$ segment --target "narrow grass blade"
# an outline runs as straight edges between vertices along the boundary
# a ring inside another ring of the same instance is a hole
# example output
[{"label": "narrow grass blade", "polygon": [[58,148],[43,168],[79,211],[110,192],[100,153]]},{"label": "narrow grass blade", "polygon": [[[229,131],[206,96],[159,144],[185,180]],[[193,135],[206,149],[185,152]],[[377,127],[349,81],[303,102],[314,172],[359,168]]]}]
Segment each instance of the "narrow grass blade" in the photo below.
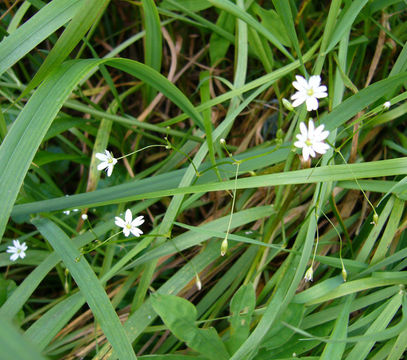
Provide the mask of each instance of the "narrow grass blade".
[{"label": "narrow grass blade", "polygon": [[125,360],[136,359],[132,346],[107,295],[89,264],[86,260],[79,252],[64,232],[48,219],[37,219],[32,222],[50,243],[65,264],[85,298],[95,317],[120,359]]},{"label": "narrow grass blade", "polygon": [[0,329],[0,338],[1,358],[4,360],[45,360],[46,358],[42,356],[40,352],[26,339],[23,336],[14,326],[9,320],[4,318],[0,315],[0,320],[1,324]]},{"label": "narrow grass blade", "polygon": [[[145,38],[144,39],[145,59],[144,63],[159,72],[161,68],[162,46],[161,26],[160,21],[159,15],[157,9],[153,0],[142,0],[142,4],[144,15]],[[147,85],[147,103],[151,102],[156,93],[156,90]]]},{"label": "narrow grass blade", "polygon": [[39,11],[30,19],[8,36],[4,38],[0,45],[0,75],[33,49],[37,45],[54,33],[57,29],[61,27],[75,15],[82,4],[84,0],[55,0],[50,2]]},{"label": "narrow grass blade", "polygon": [[341,18],[336,25],[328,46],[326,52],[329,53],[337,44],[352,25],[355,20],[357,16],[369,0],[354,0],[351,4],[346,11],[346,13],[342,14]]},{"label": "narrow grass blade", "polygon": [[233,15],[242,20],[252,27],[266,38],[284,54],[291,60],[295,60],[292,56],[274,35],[264,27],[246,11],[242,9],[238,6],[228,0],[207,0],[212,4],[217,7]]},{"label": "narrow grass blade", "polygon": [[68,57],[71,52],[90,28],[93,26],[96,20],[109,4],[110,0],[83,0],[80,7],[77,10],[74,16],[57,42],[34,77],[23,92],[21,96],[22,97],[26,95],[33,89],[38,86],[41,82],[46,77],[61,64]]}]

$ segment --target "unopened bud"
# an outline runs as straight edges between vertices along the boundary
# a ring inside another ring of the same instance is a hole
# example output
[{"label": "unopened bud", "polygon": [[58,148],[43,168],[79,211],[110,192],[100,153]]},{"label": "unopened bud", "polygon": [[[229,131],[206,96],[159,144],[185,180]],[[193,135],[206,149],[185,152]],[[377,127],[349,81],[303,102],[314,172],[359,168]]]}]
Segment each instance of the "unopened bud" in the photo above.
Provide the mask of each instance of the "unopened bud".
[{"label": "unopened bud", "polygon": [[224,138],[221,138],[220,141],[221,144],[225,144],[226,142]]},{"label": "unopened bud", "polygon": [[387,110],[389,109],[391,105],[390,101],[386,101],[383,105],[383,108]]},{"label": "unopened bud", "polygon": [[311,281],[313,281],[313,272],[312,265],[306,272],[304,278],[306,282]]},{"label": "unopened bud", "polygon": [[202,284],[198,275],[197,273],[196,275],[196,286],[199,292],[202,288]]},{"label": "unopened bud", "polygon": [[81,217],[84,221],[88,219],[88,215],[86,214],[82,214]]},{"label": "unopened bud", "polygon": [[347,272],[344,266],[342,269],[342,276],[345,283],[347,280]]},{"label": "unopened bud", "polygon": [[294,108],[290,101],[284,98],[282,100],[283,105],[287,110],[292,111],[294,110]]},{"label": "unopened bud", "polygon": [[226,237],[222,242],[221,247],[221,256],[224,256],[226,254],[228,247],[228,242]]},{"label": "unopened bud", "polygon": [[375,212],[373,216],[373,219],[372,224],[377,225],[378,223],[378,221],[379,217],[377,213]]}]

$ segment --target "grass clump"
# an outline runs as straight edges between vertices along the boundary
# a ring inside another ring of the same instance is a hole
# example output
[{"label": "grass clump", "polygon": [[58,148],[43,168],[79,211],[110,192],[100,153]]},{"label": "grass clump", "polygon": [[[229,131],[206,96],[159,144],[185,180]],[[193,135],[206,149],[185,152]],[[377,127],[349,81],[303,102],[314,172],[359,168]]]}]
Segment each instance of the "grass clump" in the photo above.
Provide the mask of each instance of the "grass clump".
[{"label": "grass clump", "polygon": [[0,3],[0,205],[0,321],[0,344],[5,359],[270,359],[403,359],[406,346],[406,216],[404,212],[407,134],[405,130],[406,36],[405,28],[406,4],[402,1],[296,1],[164,0],[160,1],[32,0]]}]

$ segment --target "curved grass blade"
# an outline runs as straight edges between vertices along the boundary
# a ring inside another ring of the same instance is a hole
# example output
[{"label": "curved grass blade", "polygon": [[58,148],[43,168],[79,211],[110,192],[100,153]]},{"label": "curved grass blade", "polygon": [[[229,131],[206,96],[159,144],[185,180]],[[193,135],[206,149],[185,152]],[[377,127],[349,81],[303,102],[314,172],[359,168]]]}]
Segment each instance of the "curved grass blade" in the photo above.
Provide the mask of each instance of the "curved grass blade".
[{"label": "curved grass blade", "polygon": [[[137,359],[131,344],[111,303],[107,295],[91,267],[86,260],[80,253],[65,233],[61,229],[48,219],[34,219],[33,223],[41,233],[49,242],[61,258],[80,289],[95,317],[115,351],[120,359],[124,360]],[[77,261],[78,257],[81,260]]]},{"label": "curved grass blade", "polygon": [[20,96],[21,97],[25,96],[36,87],[54,70],[64,61],[86,33],[94,24],[101,14],[109,4],[110,0],[83,0],[80,7],[77,10],[74,16],[57,42],[37,72],[34,77]]},{"label": "curved grass blade", "polygon": [[3,40],[0,44],[0,75],[33,49],[37,45],[47,38],[68,21],[75,15],[82,4],[83,0],[54,0],[48,4],[39,11],[30,19]]},{"label": "curved grass blade", "polygon": [[[162,44],[161,27],[159,15],[157,9],[153,0],[142,0],[142,5],[144,13],[144,18],[145,36],[144,40],[145,58],[145,64],[149,66],[159,72],[161,68],[162,48]],[[147,95],[147,103],[151,102],[157,91],[148,86],[147,87],[146,91]]]},{"label": "curved grass blade", "polygon": [[[185,187],[177,187],[179,181],[172,176],[163,175],[155,181],[160,190],[149,192],[147,188],[151,188],[151,179],[143,180],[115,186],[89,193],[74,195],[67,198],[59,198],[41,201],[27,204],[17,205],[12,213],[15,217],[43,211],[53,211],[65,208],[79,208],[89,206],[99,206],[118,203],[126,201],[131,201],[183,194],[202,193],[214,191],[221,191],[237,189],[241,189],[298,184],[308,184],[321,182],[360,179],[380,176],[390,176],[406,174],[407,158],[399,158],[358,164],[329,165],[311,169],[299,170],[239,179],[237,181],[231,180],[220,182],[211,182]],[[381,173],[376,173],[379,166]],[[150,187],[147,185],[150,180]]]},{"label": "curved grass blade", "polygon": [[277,38],[268,30],[263,26],[247,12],[228,0],[207,0],[215,6],[235,16],[245,22],[252,27],[261,34],[281,51],[289,60],[295,60],[292,56],[285,48]]},{"label": "curved grass blade", "polygon": [[89,60],[71,61],[64,64],[58,69],[41,85],[28,102],[10,130],[0,147],[0,182],[3,190],[0,194],[0,201],[3,205],[3,210],[0,215],[0,235],[4,233],[5,226],[13,205],[26,173],[42,140],[55,117],[72,90],[87,73],[100,64],[109,65],[127,72],[139,78],[154,87],[167,96],[185,112],[191,116],[197,123],[203,127],[201,117],[185,95],[174,85],[163,76],[147,66],[132,60],[122,59],[103,59],[99,60]]}]

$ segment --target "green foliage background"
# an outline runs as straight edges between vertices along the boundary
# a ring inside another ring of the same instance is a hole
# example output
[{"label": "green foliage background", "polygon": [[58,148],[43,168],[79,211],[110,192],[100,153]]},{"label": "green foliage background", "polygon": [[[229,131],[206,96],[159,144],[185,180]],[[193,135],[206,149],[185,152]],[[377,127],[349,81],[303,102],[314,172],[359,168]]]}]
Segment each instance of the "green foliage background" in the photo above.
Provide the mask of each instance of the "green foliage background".
[{"label": "green foliage background", "polygon": [[[334,0],[327,2],[307,0],[51,0],[1,1],[0,5],[0,346],[3,359],[242,359],[404,359],[407,342],[407,306],[405,293],[407,257],[406,213],[407,133],[405,125],[407,69],[406,30],[407,3],[403,0]],[[316,112],[308,113],[303,105],[290,112],[281,101],[293,95],[295,75],[320,75],[329,92]],[[311,117],[329,131],[330,151],[310,162],[301,162],[300,151],[292,146],[300,124]],[[130,207],[134,216],[144,215],[143,236],[125,238],[113,221]],[[110,178],[97,170],[96,154],[107,149],[120,159]],[[6,251],[16,237],[29,247],[25,258],[13,262]],[[312,266],[313,282],[305,282],[304,274]],[[227,254],[221,257],[221,243],[227,241]],[[81,214],[87,214],[90,222],[81,220]],[[389,100],[390,110],[382,106]]]}]

